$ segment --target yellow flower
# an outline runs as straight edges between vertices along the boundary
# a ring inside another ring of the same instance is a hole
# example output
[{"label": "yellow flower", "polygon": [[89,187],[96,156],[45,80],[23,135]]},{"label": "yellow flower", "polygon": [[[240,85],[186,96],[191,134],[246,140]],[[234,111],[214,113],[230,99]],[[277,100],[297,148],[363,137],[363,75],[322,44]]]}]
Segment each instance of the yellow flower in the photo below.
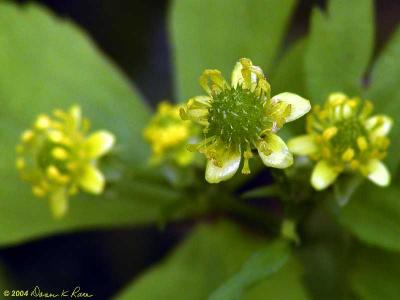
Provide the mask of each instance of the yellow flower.
[{"label": "yellow flower", "polygon": [[392,121],[388,116],[380,115],[370,116],[373,109],[372,103],[368,101],[363,102],[358,98],[350,98],[346,95],[341,93],[332,93],[323,108],[316,106],[307,119],[307,135],[296,137],[288,142],[289,149],[294,153],[300,155],[306,155],[317,162],[312,174],[311,181],[314,188],[318,190],[324,189],[333,183],[341,172],[358,172],[365,176],[377,185],[386,186],[390,184],[390,175],[386,167],[381,161],[385,156],[389,143],[387,136],[392,126]]},{"label": "yellow flower", "polygon": [[184,121],[181,119],[179,114],[180,106],[176,105],[176,106],[164,101],[158,105],[157,111],[144,131],[144,138],[148,141],[151,146],[153,154],[151,159],[151,163],[158,164],[168,160],[171,160],[181,166],[189,165],[194,160],[194,154],[186,149],[187,142],[196,138],[196,134],[195,129],[190,122]]},{"label": "yellow flower", "polygon": [[231,84],[227,83],[218,70],[205,70],[200,78],[200,84],[208,95],[194,97],[188,100],[185,108],[180,110],[182,118],[191,120],[203,126],[204,140],[196,145],[190,145],[190,150],[202,152],[208,160],[205,177],[208,182],[217,183],[231,178],[238,171],[242,155],[244,159],[242,173],[250,174],[249,160],[253,155],[253,149],[257,149],[259,155],[266,166],[278,168],[285,168],[293,164],[293,158],[283,140],[275,133],[287,122],[293,121],[307,113],[310,109],[310,102],[297,95],[289,93],[282,93],[271,98],[270,93],[271,88],[264,76],[263,71],[258,66],[254,66],[249,59],[242,58],[237,63],[232,73]]},{"label": "yellow flower", "polygon": [[38,197],[48,197],[53,215],[60,218],[66,213],[68,206],[68,197],[77,193],[79,188],[93,194],[102,194],[106,179],[96,166],[99,158],[109,152],[115,141],[114,135],[104,130],[98,131],[88,136],[89,124],[88,120],[82,118],[80,106],[73,106],[66,112],[59,110],[55,110],[52,117],[43,114],[38,116],[32,128],[22,133],[21,142],[17,147],[17,155],[16,166],[20,173],[22,178],[33,185],[32,190],[33,194]]}]

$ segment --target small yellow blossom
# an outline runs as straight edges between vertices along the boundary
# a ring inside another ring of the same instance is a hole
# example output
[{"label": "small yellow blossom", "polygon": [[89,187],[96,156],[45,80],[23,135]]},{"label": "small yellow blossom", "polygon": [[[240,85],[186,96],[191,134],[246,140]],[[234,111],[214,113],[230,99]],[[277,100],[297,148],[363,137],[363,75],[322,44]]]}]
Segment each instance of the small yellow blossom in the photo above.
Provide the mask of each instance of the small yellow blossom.
[{"label": "small yellow blossom", "polygon": [[193,97],[187,101],[185,108],[180,111],[183,119],[191,120],[203,126],[204,140],[196,145],[190,145],[190,149],[204,154],[208,160],[205,177],[208,182],[217,183],[231,178],[239,168],[242,155],[244,159],[242,174],[250,174],[249,159],[253,157],[253,150],[257,149],[259,155],[266,166],[277,168],[287,168],[293,163],[293,158],[285,143],[276,133],[287,122],[293,121],[307,113],[310,109],[310,102],[295,94],[289,93],[282,93],[271,98],[271,89],[260,67],[254,66],[249,59],[243,58],[237,62],[232,73],[231,84],[227,83],[219,70],[205,70],[200,78],[200,84],[208,95]]},{"label": "small yellow blossom", "polygon": [[157,111],[144,131],[144,138],[148,141],[151,146],[153,154],[151,158],[151,163],[158,164],[170,160],[181,166],[189,165],[194,160],[194,154],[186,149],[186,144],[190,141],[196,139],[196,130],[189,121],[183,121],[180,117],[180,105],[173,105],[165,101],[158,105]]},{"label": "small yellow blossom", "polygon": [[357,171],[382,187],[390,184],[390,175],[386,167],[381,161],[385,156],[389,143],[387,136],[392,126],[392,121],[388,116],[380,115],[370,116],[373,109],[372,103],[368,101],[363,102],[358,98],[350,98],[346,95],[341,93],[332,93],[323,108],[316,106],[307,119],[307,135],[297,137],[289,141],[288,146],[293,153],[300,155],[306,155],[317,162],[310,181],[316,190],[323,190],[333,183],[341,172],[352,172]]},{"label": "small yellow blossom", "polygon": [[32,129],[27,130],[21,134],[21,142],[17,147],[17,155],[16,166],[20,173],[22,178],[32,184],[32,193],[38,197],[48,197],[53,215],[60,218],[66,213],[68,206],[68,197],[77,193],[78,187],[92,194],[101,194],[104,188],[105,180],[103,175],[96,166],[99,158],[109,152],[115,141],[114,135],[103,129],[88,136],[89,126],[88,120],[82,118],[80,106],[73,106],[66,112],[57,109],[51,117],[43,114],[38,116]]}]

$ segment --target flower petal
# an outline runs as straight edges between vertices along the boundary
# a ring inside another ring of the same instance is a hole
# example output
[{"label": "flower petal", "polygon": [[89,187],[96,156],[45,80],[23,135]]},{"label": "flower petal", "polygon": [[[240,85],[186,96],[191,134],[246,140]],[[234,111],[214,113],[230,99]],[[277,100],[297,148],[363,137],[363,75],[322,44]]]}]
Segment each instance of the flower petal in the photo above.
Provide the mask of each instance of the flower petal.
[{"label": "flower petal", "polygon": [[220,71],[218,70],[206,69],[202,74],[199,79],[200,84],[203,89],[210,95],[211,95],[213,90],[223,90],[227,85],[227,84]]},{"label": "flower petal", "polygon": [[79,179],[79,185],[86,191],[90,193],[96,194],[100,194],[103,192],[105,183],[105,179],[103,175],[95,166],[88,164],[83,170],[81,175]]},{"label": "flower petal", "polygon": [[72,126],[77,129],[80,128],[80,127],[82,123],[82,112],[80,106],[76,105],[74,105],[70,108],[69,113],[71,118]]},{"label": "flower petal", "polygon": [[323,160],[318,162],[316,166],[314,168],[311,178],[311,183],[313,187],[317,190],[322,190],[326,188],[333,183],[336,179],[339,173],[335,168],[326,161]]},{"label": "flower petal", "polygon": [[288,167],[293,164],[293,157],[285,143],[280,137],[274,134],[268,134],[264,139],[268,148],[273,153],[266,155],[258,146],[258,152],[263,162],[266,166],[283,169]]},{"label": "flower petal", "polygon": [[271,101],[274,103],[278,102],[282,102],[291,106],[291,110],[290,114],[286,118],[286,122],[290,122],[299,118],[309,112],[311,108],[310,102],[307,100],[296,94],[285,92],[272,97]]},{"label": "flower petal", "polygon": [[383,115],[377,115],[370,118],[368,118],[365,122],[366,129],[369,130],[373,138],[382,136],[386,136],[390,131],[393,123],[392,119],[387,116]]},{"label": "flower petal", "polygon": [[85,143],[84,147],[86,155],[90,158],[97,158],[103,155],[109,151],[113,146],[115,142],[115,138],[113,134],[107,131],[101,130],[103,131],[98,131],[89,136]]},{"label": "flower petal", "polygon": [[241,72],[243,68],[242,64],[238,61],[235,66],[232,72],[231,77],[231,85],[235,88],[239,85],[241,85],[243,81],[243,77],[242,72]]},{"label": "flower petal", "polygon": [[371,159],[366,166],[362,168],[363,173],[367,176],[369,180],[370,180],[376,184],[382,186],[387,186],[390,184],[391,178],[390,174],[388,170],[385,165],[380,160],[376,159]]},{"label": "flower petal", "polygon": [[[231,84],[235,89],[239,85],[245,86],[243,87],[248,88],[252,86],[256,86],[259,79],[264,77],[262,69],[258,66],[254,66],[251,61],[252,60],[245,58],[241,58],[236,64],[232,72],[231,79]],[[245,73],[248,74],[248,77],[244,77],[243,69],[245,69]]]},{"label": "flower petal", "polygon": [[49,199],[50,203],[50,209],[52,213],[53,216],[58,219],[62,218],[66,213],[68,209],[68,200],[66,192],[64,188],[60,188],[62,189],[57,190],[52,194],[51,195]]},{"label": "flower petal", "polygon": [[206,169],[205,178],[209,183],[218,183],[230,179],[237,171],[239,167],[241,158],[241,152],[237,152],[229,155],[225,155],[225,157],[221,159],[222,164],[220,167],[215,165],[211,160],[208,160]]},{"label": "flower petal", "polygon": [[318,151],[318,146],[315,141],[314,137],[311,135],[303,135],[290,139],[288,142],[288,147],[291,152],[298,155],[310,155]]}]

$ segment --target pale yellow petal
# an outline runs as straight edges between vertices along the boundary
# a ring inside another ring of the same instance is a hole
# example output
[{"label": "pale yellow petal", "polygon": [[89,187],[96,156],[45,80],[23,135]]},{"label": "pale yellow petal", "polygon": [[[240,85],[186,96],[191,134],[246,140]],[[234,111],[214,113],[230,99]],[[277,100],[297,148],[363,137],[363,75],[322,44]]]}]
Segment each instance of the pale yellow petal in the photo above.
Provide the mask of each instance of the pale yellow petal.
[{"label": "pale yellow petal", "polygon": [[382,186],[387,186],[390,184],[391,178],[390,174],[388,170],[385,165],[380,160],[376,159],[371,159],[366,166],[362,167],[362,171],[368,178],[370,180],[376,184]]},{"label": "pale yellow petal", "polygon": [[107,131],[101,130],[103,131],[98,131],[89,136],[89,137],[85,142],[84,148],[85,150],[86,155],[90,158],[97,158],[101,156],[110,151],[110,150],[113,146],[115,142],[115,138],[113,134]]},{"label": "pale yellow petal", "polygon": [[303,135],[290,139],[288,142],[288,147],[291,152],[298,155],[310,155],[318,151],[318,146],[315,141],[314,137],[311,135]]},{"label": "pale yellow petal", "polygon": [[[258,66],[254,66],[251,61],[251,60],[245,58],[241,58],[236,64],[232,72],[231,79],[231,85],[235,88],[239,85],[241,85],[247,88],[249,88],[252,86],[256,86],[259,78],[264,76],[263,73],[262,69]],[[250,86],[247,85],[245,81],[246,81],[244,77],[243,76],[243,68],[249,72],[250,80]]]},{"label": "pale yellow petal", "polygon": [[243,83],[243,77],[242,72],[241,72],[243,68],[242,64],[238,61],[235,66],[232,72],[231,77],[231,85],[235,88]]},{"label": "pale yellow petal", "polygon": [[286,168],[293,164],[293,157],[284,141],[278,136],[274,134],[269,134],[264,139],[268,148],[272,152],[267,156],[258,146],[258,152],[264,164],[269,167],[272,167],[281,169]]},{"label": "pale yellow petal", "polygon": [[317,190],[322,190],[326,188],[333,183],[336,179],[339,173],[335,168],[326,161],[323,160],[318,162],[313,171],[311,178],[311,183],[313,187]]},{"label": "pale yellow petal", "polygon": [[299,95],[287,92],[285,92],[275,96],[271,99],[273,103],[280,102],[282,102],[286,104],[289,104],[291,108],[290,114],[286,117],[286,122],[290,122],[297,119],[301,117],[310,111],[311,107],[309,100],[305,99],[300,96]]},{"label": "pale yellow petal", "polygon": [[374,137],[386,136],[390,131],[392,127],[393,122],[391,118],[387,116],[383,115],[376,115],[366,120],[365,123],[366,128],[370,131],[371,135],[371,137],[376,138]]},{"label": "pale yellow petal", "polygon": [[95,166],[91,165],[87,165],[82,171],[82,174],[80,175],[79,182],[80,187],[86,191],[90,193],[96,194],[100,194],[103,192],[105,183],[105,179],[103,175]]},{"label": "pale yellow petal", "polygon": [[223,158],[221,158],[221,166],[216,166],[212,161],[208,160],[206,170],[205,179],[210,183],[218,183],[230,179],[237,171],[239,167],[241,158],[241,153],[238,152],[227,155]]}]

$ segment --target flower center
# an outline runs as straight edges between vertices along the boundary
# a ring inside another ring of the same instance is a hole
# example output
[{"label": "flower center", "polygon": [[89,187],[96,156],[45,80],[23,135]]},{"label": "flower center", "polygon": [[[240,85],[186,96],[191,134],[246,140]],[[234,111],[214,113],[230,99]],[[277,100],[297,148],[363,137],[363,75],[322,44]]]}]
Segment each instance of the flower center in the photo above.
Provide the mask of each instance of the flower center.
[{"label": "flower center", "polygon": [[47,170],[49,166],[54,166],[63,174],[68,174],[68,169],[67,165],[69,161],[68,159],[71,154],[71,150],[64,145],[55,143],[49,140],[45,140],[43,144],[38,153],[38,163],[39,167],[43,170]]},{"label": "flower center", "polygon": [[219,93],[213,96],[212,104],[209,110],[208,120],[209,124],[207,135],[212,136],[218,136],[223,142],[231,147],[245,149],[246,145],[255,141],[259,138],[264,124],[264,102],[263,97],[239,86],[236,88],[226,89]]},{"label": "flower center", "polygon": [[357,118],[351,118],[336,123],[335,125],[338,130],[337,134],[331,139],[331,144],[335,152],[340,153],[347,150],[348,148],[352,148],[354,150],[358,150],[357,143],[357,138],[361,136],[368,137],[367,133],[364,127],[361,123]]}]

